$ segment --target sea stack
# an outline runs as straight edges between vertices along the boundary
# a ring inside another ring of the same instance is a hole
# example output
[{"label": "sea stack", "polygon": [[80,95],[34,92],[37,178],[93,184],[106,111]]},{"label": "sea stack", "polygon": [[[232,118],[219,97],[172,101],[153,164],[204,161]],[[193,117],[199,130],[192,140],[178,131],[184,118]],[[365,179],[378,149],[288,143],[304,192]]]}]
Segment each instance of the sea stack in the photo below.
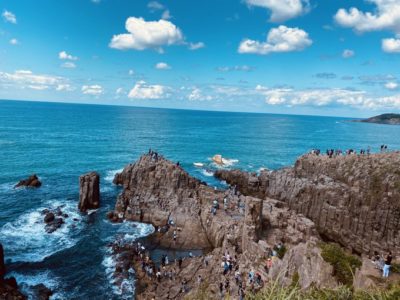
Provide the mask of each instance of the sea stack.
[{"label": "sea stack", "polygon": [[39,179],[36,174],[31,175],[31,176],[24,180],[20,180],[15,186],[15,188],[24,187],[28,187],[39,188],[41,185],[41,183]]},{"label": "sea stack", "polygon": [[80,197],[79,206],[78,206],[81,212],[84,212],[89,209],[95,209],[99,208],[100,204],[100,192],[99,185],[100,177],[97,172],[91,172],[80,176],[80,189],[79,193]]}]

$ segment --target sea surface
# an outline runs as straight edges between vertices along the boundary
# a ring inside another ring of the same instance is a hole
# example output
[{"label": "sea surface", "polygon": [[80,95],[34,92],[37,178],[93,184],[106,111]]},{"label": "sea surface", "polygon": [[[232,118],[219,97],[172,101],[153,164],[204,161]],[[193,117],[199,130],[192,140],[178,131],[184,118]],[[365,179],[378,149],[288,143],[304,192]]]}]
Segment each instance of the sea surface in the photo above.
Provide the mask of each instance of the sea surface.
[{"label": "sea surface", "polygon": [[[107,248],[107,244],[119,237],[129,240],[148,235],[154,229],[148,225],[128,222],[115,225],[108,222],[105,217],[106,212],[112,209],[120,189],[112,185],[113,174],[152,148],[172,160],[178,162],[192,175],[212,185],[224,187],[211,176],[216,167],[211,160],[212,155],[220,154],[227,159],[228,168],[239,168],[256,172],[263,168],[275,169],[294,164],[296,158],[313,148],[318,148],[324,151],[328,148],[357,149],[371,147],[373,151],[378,151],[381,144],[387,144],[390,149],[400,149],[400,127],[394,126],[350,122],[346,118],[173,110],[110,106],[11,101],[0,101],[0,242],[4,245],[9,271],[23,287],[25,292],[30,293],[30,286],[39,283],[44,283],[56,292],[52,299],[124,299],[125,290],[133,290],[133,281],[121,288],[113,284],[112,273],[114,261]],[[79,195],[79,175],[90,171],[98,171],[101,176],[101,208],[88,215],[81,215],[77,210]],[[52,234],[45,234],[41,212],[44,208],[59,207],[70,216],[61,229]],[[44,186],[38,189],[13,189],[15,183],[34,173],[38,175]],[[201,168],[193,166],[194,162],[204,164]]]}]

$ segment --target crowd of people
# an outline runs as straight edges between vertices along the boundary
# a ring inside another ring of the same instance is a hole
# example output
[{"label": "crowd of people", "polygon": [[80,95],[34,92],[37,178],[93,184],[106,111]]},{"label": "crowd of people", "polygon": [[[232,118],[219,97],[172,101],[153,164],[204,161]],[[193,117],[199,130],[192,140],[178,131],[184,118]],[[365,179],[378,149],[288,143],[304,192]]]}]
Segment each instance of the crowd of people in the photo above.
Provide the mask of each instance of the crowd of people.
[{"label": "crowd of people", "polygon": [[390,269],[392,265],[392,261],[393,257],[392,258],[392,253],[390,250],[388,253],[385,257],[377,252],[376,250],[372,259],[377,269],[381,270],[382,272],[382,276],[385,278],[389,277]]},{"label": "crowd of people", "polygon": [[[352,149],[348,149],[344,151],[340,149],[327,149],[325,153],[330,158],[343,155],[351,155],[355,154],[366,155],[370,155],[371,153],[371,147],[368,146],[367,149],[360,149],[358,154],[356,150]],[[321,150],[319,149],[312,149],[309,153],[317,156],[321,155]],[[387,152],[388,148],[388,146],[384,144],[380,146],[380,152]]]}]

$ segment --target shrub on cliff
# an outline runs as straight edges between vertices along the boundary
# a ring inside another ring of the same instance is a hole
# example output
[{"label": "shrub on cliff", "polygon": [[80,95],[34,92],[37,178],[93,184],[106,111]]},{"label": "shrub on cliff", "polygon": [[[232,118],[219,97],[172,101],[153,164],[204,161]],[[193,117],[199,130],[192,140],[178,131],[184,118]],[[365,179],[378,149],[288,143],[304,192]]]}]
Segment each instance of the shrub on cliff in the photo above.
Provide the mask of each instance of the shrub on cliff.
[{"label": "shrub on cliff", "polygon": [[353,284],[354,273],[357,268],[361,267],[362,263],[356,256],[348,254],[338,245],[333,243],[321,243],[320,246],[322,250],[321,254],[324,260],[329,263],[333,266],[333,275],[337,278],[338,282],[347,286],[351,287]]}]

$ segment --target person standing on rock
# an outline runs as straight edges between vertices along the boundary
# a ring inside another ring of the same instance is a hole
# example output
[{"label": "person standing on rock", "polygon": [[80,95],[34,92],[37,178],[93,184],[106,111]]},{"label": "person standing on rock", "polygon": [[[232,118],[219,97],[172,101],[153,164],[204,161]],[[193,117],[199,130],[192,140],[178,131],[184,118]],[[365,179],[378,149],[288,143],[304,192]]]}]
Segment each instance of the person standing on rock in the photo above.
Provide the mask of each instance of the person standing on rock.
[{"label": "person standing on rock", "polygon": [[392,254],[390,250],[385,260],[385,264],[383,268],[383,277],[386,278],[389,276],[390,266],[391,268]]}]

